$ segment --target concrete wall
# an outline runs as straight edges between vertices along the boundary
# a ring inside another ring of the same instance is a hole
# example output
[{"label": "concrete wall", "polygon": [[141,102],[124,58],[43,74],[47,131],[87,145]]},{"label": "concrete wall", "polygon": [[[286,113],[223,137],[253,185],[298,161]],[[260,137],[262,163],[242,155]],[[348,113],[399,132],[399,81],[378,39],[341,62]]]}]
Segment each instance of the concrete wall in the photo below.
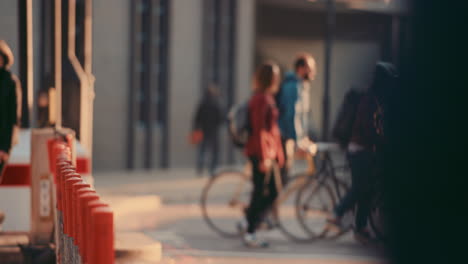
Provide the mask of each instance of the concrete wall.
[{"label": "concrete wall", "polygon": [[15,59],[15,63],[12,68],[13,73],[18,75],[19,71],[18,65],[19,47],[18,24],[18,5],[17,1],[13,0],[8,0],[4,1],[0,1],[0,39],[5,40],[9,45],[14,55]]},{"label": "concrete wall", "polygon": [[169,136],[170,162],[170,167],[191,167],[194,165],[195,153],[195,148],[188,143],[187,137],[191,129],[192,123],[193,113],[200,96],[201,72],[202,63],[201,58],[202,32],[202,0],[176,0],[171,1],[170,22],[170,26],[169,83],[169,120],[170,132]]},{"label": "concrete wall", "polygon": [[96,77],[95,88],[94,116],[93,165],[95,170],[116,170],[125,168],[126,154],[127,111],[128,107],[127,102],[130,72],[129,67],[129,50],[130,4],[129,0],[101,0],[93,2],[93,71]]}]

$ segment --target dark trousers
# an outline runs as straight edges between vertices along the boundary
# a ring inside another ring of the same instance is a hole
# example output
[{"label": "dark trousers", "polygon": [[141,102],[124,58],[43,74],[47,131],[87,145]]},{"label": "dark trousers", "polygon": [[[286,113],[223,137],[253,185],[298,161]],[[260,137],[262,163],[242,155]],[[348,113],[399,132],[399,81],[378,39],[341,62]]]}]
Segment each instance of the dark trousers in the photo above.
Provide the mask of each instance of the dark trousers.
[{"label": "dark trousers", "polygon": [[260,164],[259,159],[255,157],[250,157],[250,161],[252,162],[253,178],[252,176],[253,184],[253,191],[251,197],[250,204],[246,212],[246,216],[248,224],[247,233],[254,233],[257,228],[271,208],[276,199],[278,194],[273,173],[271,171],[268,182],[265,182],[265,178],[267,177],[267,173],[262,172],[259,168]]},{"label": "dark trousers", "polygon": [[283,149],[283,151],[285,158],[285,166],[284,166],[281,168],[280,169],[282,184],[282,186],[286,186],[288,182],[289,178],[288,158],[288,154],[286,151],[286,143],[287,139],[282,138],[281,140]]},{"label": "dark trousers", "polygon": [[360,230],[367,225],[367,220],[371,210],[372,188],[374,180],[373,167],[375,165],[372,153],[367,151],[360,151],[355,153],[349,153],[348,158],[351,169],[352,180],[352,184],[350,189],[335,209],[335,213],[338,217],[342,217],[345,213],[357,205],[357,209],[355,217],[355,221],[356,230]]},{"label": "dark trousers", "polygon": [[197,169],[198,173],[202,173],[206,159],[207,153],[211,154],[210,155],[211,161],[210,160],[209,170],[210,174],[214,174],[214,172],[218,165],[219,159],[219,142],[218,137],[214,136],[206,136],[200,144],[198,151],[197,164]]}]

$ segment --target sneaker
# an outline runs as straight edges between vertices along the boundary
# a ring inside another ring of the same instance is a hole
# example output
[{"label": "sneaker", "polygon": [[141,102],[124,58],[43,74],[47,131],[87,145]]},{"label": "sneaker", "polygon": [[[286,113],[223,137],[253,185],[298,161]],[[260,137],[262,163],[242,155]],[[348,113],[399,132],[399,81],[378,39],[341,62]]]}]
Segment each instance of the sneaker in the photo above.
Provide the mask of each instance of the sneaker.
[{"label": "sneaker", "polygon": [[254,234],[251,234],[247,233],[243,235],[243,241],[246,246],[250,248],[265,248],[269,247],[269,243],[265,241],[260,239]]}]

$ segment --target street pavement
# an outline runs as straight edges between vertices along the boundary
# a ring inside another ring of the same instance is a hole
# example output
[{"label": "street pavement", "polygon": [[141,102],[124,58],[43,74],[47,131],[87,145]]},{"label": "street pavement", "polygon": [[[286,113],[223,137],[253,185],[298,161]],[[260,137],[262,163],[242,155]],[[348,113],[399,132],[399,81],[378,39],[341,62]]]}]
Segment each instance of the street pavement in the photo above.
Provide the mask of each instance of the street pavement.
[{"label": "street pavement", "polygon": [[286,239],[279,231],[275,230],[261,233],[272,245],[267,249],[247,249],[238,238],[233,239],[223,238],[209,228],[202,218],[199,202],[202,188],[208,180],[208,176],[198,177],[191,169],[174,169],[170,170],[140,171],[122,171],[110,173],[95,173],[95,186],[100,193],[111,205],[114,209],[116,217],[116,228],[117,232],[127,231],[140,232],[153,239],[162,243],[163,255],[174,263],[190,264],[209,263],[229,264],[234,263],[295,263],[299,264],[306,263],[386,263],[381,247],[373,245],[364,246],[354,241],[352,234],[347,234],[336,240],[324,240],[311,243],[295,243]]}]

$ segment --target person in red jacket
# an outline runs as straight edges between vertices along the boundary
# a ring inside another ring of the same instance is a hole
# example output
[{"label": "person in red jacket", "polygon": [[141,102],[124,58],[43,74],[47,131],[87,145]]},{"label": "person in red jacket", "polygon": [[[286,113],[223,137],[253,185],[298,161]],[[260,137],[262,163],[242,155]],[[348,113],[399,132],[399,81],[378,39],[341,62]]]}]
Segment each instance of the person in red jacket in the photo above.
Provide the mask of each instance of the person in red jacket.
[{"label": "person in red jacket", "polygon": [[246,216],[248,225],[247,230],[243,237],[244,243],[250,247],[268,247],[267,243],[257,238],[255,231],[261,222],[263,217],[272,206],[278,194],[278,186],[280,186],[280,178],[275,176],[274,171],[279,172],[279,168],[284,166],[284,157],[278,120],[279,113],[276,105],[274,96],[277,92],[279,88],[280,72],[279,67],[273,63],[265,63],[259,67],[255,75],[255,91],[249,102],[249,112],[250,134],[248,141],[245,148],[245,152],[252,164],[252,178],[254,187],[249,207],[246,212]]}]

